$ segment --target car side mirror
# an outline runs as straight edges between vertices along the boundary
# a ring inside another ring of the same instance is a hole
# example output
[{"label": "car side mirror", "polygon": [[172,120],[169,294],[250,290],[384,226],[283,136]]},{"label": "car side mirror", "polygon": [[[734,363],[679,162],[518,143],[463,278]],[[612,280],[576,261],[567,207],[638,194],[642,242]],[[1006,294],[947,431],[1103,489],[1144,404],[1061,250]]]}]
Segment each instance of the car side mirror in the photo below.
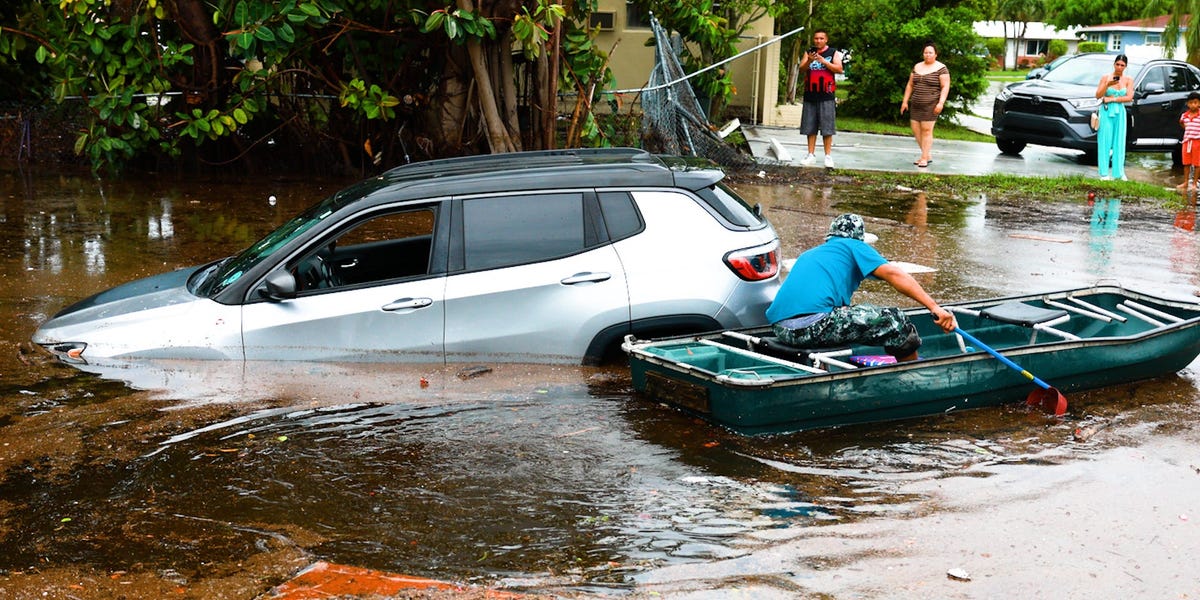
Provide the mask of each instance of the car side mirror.
[{"label": "car side mirror", "polygon": [[269,275],[264,282],[263,287],[259,288],[258,293],[261,297],[277,302],[297,297],[297,286],[295,276],[287,270],[278,270]]},{"label": "car side mirror", "polygon": [[1149,82],[1151,83],[1146,83],[1140,91],[1140,96],[1145,97],[1156,94],[1165,93],[1165,87],[1162,83],[1156,82]]}]

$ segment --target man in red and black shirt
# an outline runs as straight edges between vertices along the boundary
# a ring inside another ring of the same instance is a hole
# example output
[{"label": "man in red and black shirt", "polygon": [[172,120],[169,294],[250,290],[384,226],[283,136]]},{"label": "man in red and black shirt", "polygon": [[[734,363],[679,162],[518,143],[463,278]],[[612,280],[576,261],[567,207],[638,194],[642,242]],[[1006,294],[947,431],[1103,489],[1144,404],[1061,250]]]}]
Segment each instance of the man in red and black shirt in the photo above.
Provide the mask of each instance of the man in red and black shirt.
[{"label": "man in red and black shirt", "polygon": [[804,77],[804,92],[800,133],[807,136],[808,154],[800,163],[806,167],[815,164],[815,147],[817,134],[821,133],[825,153],[824,164],[825,168],[834,168],[831,152],[833,136],[835,132],[835,92],[836,88],[835,75],[843,72],[843,53],[828,46],[828,35],[826,31],[818,29],[813,34],[813,45],[801,60],[800,68]]}]

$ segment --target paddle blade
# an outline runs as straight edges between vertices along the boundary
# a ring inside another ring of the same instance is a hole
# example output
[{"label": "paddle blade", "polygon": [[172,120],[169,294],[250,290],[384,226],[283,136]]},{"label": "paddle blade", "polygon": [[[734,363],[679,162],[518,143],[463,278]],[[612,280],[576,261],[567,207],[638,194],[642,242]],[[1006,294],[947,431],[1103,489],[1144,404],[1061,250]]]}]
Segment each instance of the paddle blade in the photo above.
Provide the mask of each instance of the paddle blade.
[{"label": "paddle blade", "polygon": [[1036,406],[1045,412],[1052,413],[1056,416],[1061,416],[1065,413],[1067,406],[1067,400],[1063,394],[1053,387],[1049,387],[1044,389],[1037,389],[1032,391],[1027,397],[1027,406]]}]

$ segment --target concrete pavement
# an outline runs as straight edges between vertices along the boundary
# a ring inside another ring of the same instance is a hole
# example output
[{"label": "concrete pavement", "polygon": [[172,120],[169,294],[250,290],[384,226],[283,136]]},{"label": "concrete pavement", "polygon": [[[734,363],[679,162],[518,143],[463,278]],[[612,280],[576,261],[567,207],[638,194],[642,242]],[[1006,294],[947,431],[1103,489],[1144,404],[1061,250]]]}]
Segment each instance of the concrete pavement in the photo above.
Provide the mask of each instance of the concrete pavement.
[{"label": "concrete pavement", "polygon": [[[923,172],[933,174],[980,175],[999,173],[1026,176],[1071,176],[1098,177],[1096,166],[1083,162],[1081,153],[1068,150],[1029,145],[1019,156],[1003,155],[994,144],[986,143],[936,139],[936,128],[932,160],[928,167],[920,168],[913,164],[920,154],[913,137],[842,132],[835,135],[832,154],[836,168],[868,170]],[[790,157],[788,164],[798,166],[807,152],[807,140],[796,129],[759,126],[744,126],[742,130],[755,157],[779,159],[772,146],[777,143]],[[1127,163],[1127,174],[1132,180],[1173,186],[1169,155],[1131,154]],[[822,168],[823,154],[821,140],[817,138],[817,168]]]},{"label": "concrete pavement", "polygon": [[[935,127],[933,153],[933,162],[923,169],[912,164],[920,154],[913,137],[841,132],[835,135],[832,154],[837,168],[873,170],[924,172],[934,174],[983,175],[1000,173],[1025,176],[1062,176],[1079,175],[1098,178],[1097,166],[1083,162],[1081,152],[1064,149],[1030,145],[1018,157],[1001,154],[995,144],[938,139]],[[742,130],[756,158],[779,159],[773,148],[772,139],[791,157],[789,164],[797,166],[807,153],[806,137],[799,134],[796,128],[757,126],[743,126]],[[1169,155],[1165,153],[1130,153],[1127,157],[1126,171],[1131,180],[1172,187],[1183,180],[1182,174],[1173,172]],[[973,114],[959,113],[956,117],[958,123],[982,134],[990,135],[991,120],[974,115],[990,115],[994,98],[1003,86],[1003,82],[993,82],[972,109]],[[816,147],[817,165],[813,168],[823,168],[823,147],[818,136]]]}]

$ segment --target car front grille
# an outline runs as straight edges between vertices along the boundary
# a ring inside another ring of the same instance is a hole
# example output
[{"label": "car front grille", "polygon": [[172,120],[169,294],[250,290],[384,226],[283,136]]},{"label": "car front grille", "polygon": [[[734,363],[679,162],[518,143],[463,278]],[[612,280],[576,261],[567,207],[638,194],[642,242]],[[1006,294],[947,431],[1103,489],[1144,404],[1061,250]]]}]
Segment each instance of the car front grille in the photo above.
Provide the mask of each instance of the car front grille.
[{"label": "car front grille", "polygon": [[1036,103],[1032,98],[1018,97],[1013,97],[1006,104],[1006,112],[1019,112],[1052,117],[1064,118],[1068,118],[1067,112],[1063,105],[1057,101],[1049,100],[1038,100]]}]

